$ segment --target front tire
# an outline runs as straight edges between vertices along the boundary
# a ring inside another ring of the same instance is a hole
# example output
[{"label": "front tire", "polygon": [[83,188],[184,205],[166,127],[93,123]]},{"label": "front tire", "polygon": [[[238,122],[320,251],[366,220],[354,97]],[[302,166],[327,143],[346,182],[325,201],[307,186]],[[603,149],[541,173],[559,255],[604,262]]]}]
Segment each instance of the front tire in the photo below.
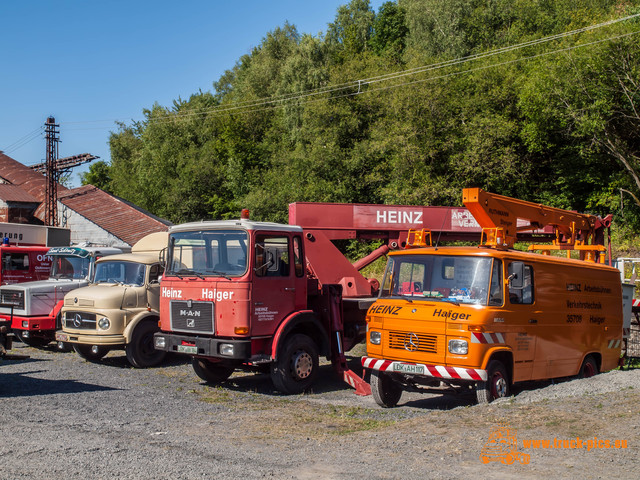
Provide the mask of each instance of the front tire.
[{"label": "front tire", "polygon": [[198,377],[210,384],[218,384],[223,382],[229,378],[234,371],[234,367],[218,362],[212,362],[208,360],[199,358],[192,358],[192,364],[193,368]]},{"label": "front tire", "polygon": [[94,363],[99,361],[109,352],[109,348],[98,346],[95,352],[93,351],[93,347],[90,345],[73,344],[73,348],[78,355],[87,361]]},{"label": "front tire", "polygon": [[396,406],[402,395],[402,387],[386,374],[373,369],[371,375],[370,384],[373,398],[378,405],[384,408],[392,408]]},{"label": "front tire", "polygon": [[499,398],[509,397],[510,393],[510,381],[505,367],[499,360],[491,360],[489,363],[487,368],[488,378],[486,382],[477,382],[476,387],[476,395],[479,404],[487,404]]},{"label": "front tire", "polygon": [[285,394],[295,394],[302,393],[310,387],[315,380],[319,366],[318,351],[316,344],[307,335],[301,334],[295,334],[286,340],[271,368],[271,378],[277,390]]},{"label": "front tire", "polygon": [[163,361],[166,355],[166,351],[156,350],[154,347],[154,340],[153,335],[160,330],[156,322],[150,321],[144,321],[136,326],[131,337],[131,342],[125,348],[127,358],[130,364],[136,368],[146,368],[154,366]]}]

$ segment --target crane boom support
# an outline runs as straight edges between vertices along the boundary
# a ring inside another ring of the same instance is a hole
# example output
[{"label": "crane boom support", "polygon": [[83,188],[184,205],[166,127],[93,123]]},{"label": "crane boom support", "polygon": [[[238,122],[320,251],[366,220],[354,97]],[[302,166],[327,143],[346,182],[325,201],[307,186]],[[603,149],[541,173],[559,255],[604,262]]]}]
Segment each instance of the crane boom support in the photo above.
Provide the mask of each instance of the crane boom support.
[{"label": "crane boom support", "polygon": [[[603,229],[610,225],[610,216],[604,219],[591,215],[555,208],[491,193],[478,188],[468,188],[463,190],[463,202],[483,229],[483,244],[503,248],[513,247],[518,232],[539,230],[546,226],[552,226],[555,232],[555,239],[551,246],[547,245],[543,247],[529,246],[529,250],[577,250],[599,252],[604,251],[604,238]],[[593,255],[586,255],[587,259],[592,259]]]}]

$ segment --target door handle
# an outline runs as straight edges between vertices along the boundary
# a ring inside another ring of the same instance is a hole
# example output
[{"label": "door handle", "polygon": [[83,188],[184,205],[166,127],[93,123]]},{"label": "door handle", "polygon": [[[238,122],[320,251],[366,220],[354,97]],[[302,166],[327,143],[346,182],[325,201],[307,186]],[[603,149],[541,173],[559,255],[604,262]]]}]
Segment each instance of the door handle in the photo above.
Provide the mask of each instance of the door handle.
[{"label": "door handle", "polygon": [[263,302],[254,302],[254,305],[259,306],[263,305]]},{"label": "door handle", "polygon": [[538,322],[538,320],[536,319],[529,319],[529,323],[532,324],[537,324]]},{"label": "door handle", "polygon": [[285,286],[284,291],[291,291],[291,292],[295,291],[295,287],[286,287]]}]

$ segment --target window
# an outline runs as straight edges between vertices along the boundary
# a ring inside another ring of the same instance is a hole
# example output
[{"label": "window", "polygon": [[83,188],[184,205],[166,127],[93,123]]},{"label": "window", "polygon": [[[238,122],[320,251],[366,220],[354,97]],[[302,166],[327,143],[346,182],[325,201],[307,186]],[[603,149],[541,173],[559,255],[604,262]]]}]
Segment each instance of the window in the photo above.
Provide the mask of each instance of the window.
[{"label": "window", "polygon": [[200,231],[176,232],[169,237],[169,247],[167,257],[167,275],[181,275],[196,274],[210,276],[221,276],[225,277],[242,276],[247,272],[247,251],[248,235],[246,231],[240,230],[208,230]]},{"label": "window", "polygon": [[[509,289],[509,299],[511,304],[533,304],[534,300],[533,267],[529,265],[524,265],[524,271],[522,287],[514,287],[510,282]],[[515,262],[510,262],[508,272],[510,277],[517,274],[514,268],[513,269]]]},{"label": "window", "polygon": [[489,298],[489,306],[498,306],[503,304],[503,277],[502,260],[494,259],[492,271]]},{"label": "window", "polygon": [[[380,292],[380,297],[409,297],[413,300],[425,299],[431,301],[437,300],[461,303],[467,303],[487,305],[489,301],[490,281],[494,274],[497,282],[502,275],[501,261],[486,257],[404,254],[390,256]],[[494,294],[498,297],[502,296],[501,290],[494,289]]]},{"label": "window", "polygon": [[163,274],[163,270],[162,266],[158,264],[155,264],[151,266],[149,277],[149,282],[159,282],[160,278]]},{"label": "window", "polygon": [[254,267],[256,275],[260,277],[265,276],[289,276],[289,239],[286,237],[272,237],[261,235],[256,236],[255,255],[255,265]]},{"label": "window", "polygon": [[300,277],[304,276],[304,265],[302,251],[302,241],[300,237],[297,236],[293,238],[294,265],[296,277]]},{"label": "window", "polygon": [[4,271],[11,270],[29,270],[29,258],[28,254],[22,253],[4,253],[2,256],[2,267]]}]

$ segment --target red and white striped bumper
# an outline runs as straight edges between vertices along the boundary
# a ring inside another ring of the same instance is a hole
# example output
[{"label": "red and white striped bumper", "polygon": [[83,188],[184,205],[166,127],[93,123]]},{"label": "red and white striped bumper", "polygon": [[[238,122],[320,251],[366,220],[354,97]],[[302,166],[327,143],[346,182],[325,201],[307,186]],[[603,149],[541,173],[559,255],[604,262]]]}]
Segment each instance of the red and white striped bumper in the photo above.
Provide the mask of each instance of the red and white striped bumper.
[{"label": "red and white striped bumper", "polygon": [[437,378],[466,380],[479,381],[486,381],[488,377],[486,370],[465,368],[461,367],[454,367],[438,365],[417,364],[411,363],[385,360],[364,356],[361,361],[364,368],[386,372],[396,372],[401,373],[406,372],[406,367],[419,367],[425,374],[412,372],[414,374]]}]

